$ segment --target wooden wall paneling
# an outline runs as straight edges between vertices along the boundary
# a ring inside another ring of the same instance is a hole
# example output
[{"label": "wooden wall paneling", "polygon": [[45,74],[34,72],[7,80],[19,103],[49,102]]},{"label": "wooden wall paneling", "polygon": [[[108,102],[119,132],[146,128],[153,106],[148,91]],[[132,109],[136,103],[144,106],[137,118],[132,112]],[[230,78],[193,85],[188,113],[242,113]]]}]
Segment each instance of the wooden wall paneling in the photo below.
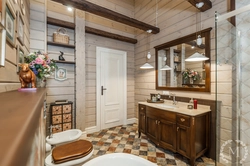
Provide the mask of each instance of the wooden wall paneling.
[{"label": "wooden wall paneling", "polygon": [[132,1],[131,3],[131,0],[127,1],[129,0],[124,1],[116,0],[101,0],[103,1],[95,0],[87,0],[90,2],[106,8],[117,12],[133,18],[134,16],[134,5]]},{"label": "wooden wall paneling", "polygon": [[74,22],[74,11],[71,11],[71,12],[67,10],[67,6],[62,5],[58,3],[52,1],[48,1],[47,4],[47,16],[50,17],[56,18],[60,19],[58,18],[63,18],[64,21],[73,22]]},{"label": "wooden wall paneling", "polygon": [[21,85],[19,81],[19,83],[1,83],[0,81],[0,93],[2,93],[8,91],[16,90],[16,89],[20,88]]},{"label": "wooden wall paneling", "polygon": [[[50,51],[46,52],[49,54],[49,57],[55,60],[59,60],[59,58],[60,52],[58,51]],[[67,62],[68,61],[74,62],[75,60],[74,54],[69,54],[71,53],[64,52],[63,56]]]},{"label": "wooden wall paneling", "polygon": [[65,47],[56,46],[52,46],[48,45],[48,51],[46,52],[58,52],[58,54],[60,50],[61,51],[67,54],[74,54],[74,49]]},{"label": "wooden wall paneling", "polygon": [[66,94],[62,95],[58,95],[48,96],[46,97],[46,101],[47,103],[51,103],[57,100],[63,100],[68,99],[70,101],[74,101],[74,95],[70,94]]},{"label": "wooden wall paneling", "polygon": [[3,83],[8,83],[6,82],[13,83],[17,83],[19,82],[19,78],[16,72],[16,66],[13,64],[7,61],[5,61],[5,67],[1,67],[0,70],[0,82]]},{"label": "wooden wall paneling", "polygon": [[[46,50],[45,45],[46,38],[45,40],[45,5],[44,1],[37,1],[31,0],[30,7],[30,51],[33,52],[39,50],[43,52],[47,51]],[[39,17],[40,19],[40,20],[38,19]]]},{"label": "wooden wall paneling", "polygon": [[108,9],[102,7],[92,3],[85,1],[75,1],[57,0],[52,0],[66,5],[70,5],[74,7],[75,8],[89,12],[106,18],[122,23],[128,25],[135,27],[139,29],[147,31],[148,29],[152,30],[152,33],[155,34],[159,33],[160,29],[151,25],[145,23],[121,14]]},{"label": "wooden wall paneling", "polygon": [[134,44],[138,43],[137,42],[137,40],[132,38],[130,38],[116,34],[108,32],[93,28],[89,27],[86,26],[85,29],[86,33],[88,33],[96,35],[105,37],[117,40],[126,42]]}]

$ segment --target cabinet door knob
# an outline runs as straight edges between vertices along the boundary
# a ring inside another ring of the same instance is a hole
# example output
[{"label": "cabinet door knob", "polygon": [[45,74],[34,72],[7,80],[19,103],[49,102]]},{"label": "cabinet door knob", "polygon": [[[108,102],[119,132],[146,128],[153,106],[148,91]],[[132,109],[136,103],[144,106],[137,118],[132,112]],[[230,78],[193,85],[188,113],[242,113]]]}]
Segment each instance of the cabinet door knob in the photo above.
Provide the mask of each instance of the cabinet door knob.
[{"label": "cabinet door knob", "polygon": [[155,121],[155,122],[157,126],[158,120]]},{"label": "cabinet door knob", "polygon": [[158,126],[160,123],[160,121],[158,121]]},{"label": "cabinet door knob", "polygon": [[179,127],[177,127],[177,132],[179,129]]},{"label": "cabinet door knob", "polygon": [[186,120],[184,118],[180,118],[181,122],[184,122]]},{"label": "cabinet door knob", "polygon": [[141,110],[144,110],[143,106],[142,108],[141,106]]}]

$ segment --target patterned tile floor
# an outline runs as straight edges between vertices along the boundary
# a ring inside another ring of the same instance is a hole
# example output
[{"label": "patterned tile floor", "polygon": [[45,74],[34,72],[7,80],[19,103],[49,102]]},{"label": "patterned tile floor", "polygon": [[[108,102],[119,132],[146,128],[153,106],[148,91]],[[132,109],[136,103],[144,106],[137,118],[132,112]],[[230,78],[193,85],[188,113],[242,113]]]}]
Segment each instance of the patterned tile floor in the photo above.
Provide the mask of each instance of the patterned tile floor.
[{"label": "patterned tile floor", "polygon": [[[115,128],[106,129],[92,134],[88,134],[86,139],[93,143],[94,148],[94,152],[92,158],[100,156],[104,154],[113,153],[128,153],[136,155],[146,159],[152,162],[157,163],[158,166],[188,166],[189,164],[188,159],[176,153],[166,150],[160,148],[156,148],[152,142],[148,141],[146,136],[142,134],[141,138],[138,138],[137,124],[130,124],[130,125],[114,127]],[[216,164],[210,159],[205,157],[201,157],[196,160],[196,166],[210,166]]]}]

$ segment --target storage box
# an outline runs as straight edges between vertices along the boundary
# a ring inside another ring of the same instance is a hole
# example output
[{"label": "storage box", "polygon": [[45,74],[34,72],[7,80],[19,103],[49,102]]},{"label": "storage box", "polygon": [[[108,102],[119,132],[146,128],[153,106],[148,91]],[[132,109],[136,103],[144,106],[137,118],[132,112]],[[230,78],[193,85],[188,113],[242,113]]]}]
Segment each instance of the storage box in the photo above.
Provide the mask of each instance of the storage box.
[{"label": "storage box", "polygon": [[58,43],[69,44],[69,35],[65,33],[67,32],[65,28],[60,28],[55,32],[53,34],[53,41]]}]

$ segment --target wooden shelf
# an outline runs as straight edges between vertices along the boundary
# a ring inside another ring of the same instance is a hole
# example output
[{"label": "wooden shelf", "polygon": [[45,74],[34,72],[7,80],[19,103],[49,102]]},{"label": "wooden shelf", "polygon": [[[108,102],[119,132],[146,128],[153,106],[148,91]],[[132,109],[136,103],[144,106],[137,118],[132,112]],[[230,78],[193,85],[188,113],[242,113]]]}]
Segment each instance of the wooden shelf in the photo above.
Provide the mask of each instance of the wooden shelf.
[{"label": "wooden shelf", "polygon": [[57,63],[70,64],[75,64],[75,62],[71,61],[64,61],[58,60],[54,60],[56,64]]},{"label": "wooden shelf", "polygon": [[66,28],[75,29],[75,24],[73,23],[61,20],[49,17],[47,17],[47,23],[52,25],[61,26]]},{"label": "wooden shelf", "polygon": [[59,46],[71,48],[75,48],[75,45],[66,44],[60,43],[49,41],[47,41],[47,44],[50,45]]}]

